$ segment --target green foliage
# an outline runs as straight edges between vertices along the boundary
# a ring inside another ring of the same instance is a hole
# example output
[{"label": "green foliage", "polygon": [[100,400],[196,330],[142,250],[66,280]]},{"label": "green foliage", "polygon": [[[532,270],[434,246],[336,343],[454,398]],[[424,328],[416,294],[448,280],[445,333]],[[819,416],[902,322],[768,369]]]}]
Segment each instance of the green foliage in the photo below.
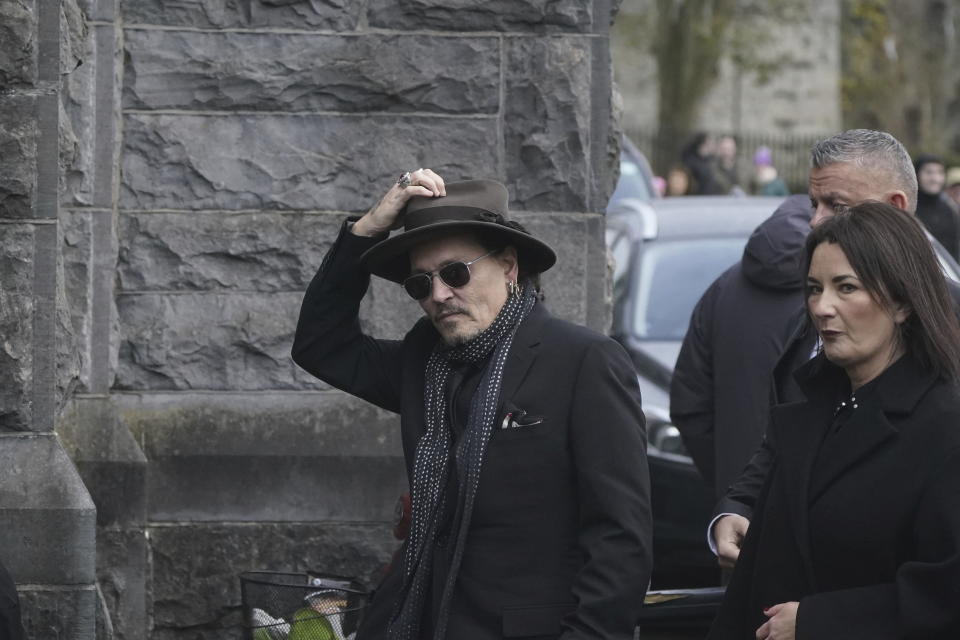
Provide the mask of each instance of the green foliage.
[{"label": "green foliage", "polygon": [[952,34],[958,25],[953,23],[960,17],[960,0],[843,0],[841,105],[845,127],[869,127],[888,131],[899,138],[912,152],[925,151],[943,154],[949,150],[949,139],[945,133],[951,129],[950,104],[960,87],[951,86],[950,77],[960,63],[958,47]]}]

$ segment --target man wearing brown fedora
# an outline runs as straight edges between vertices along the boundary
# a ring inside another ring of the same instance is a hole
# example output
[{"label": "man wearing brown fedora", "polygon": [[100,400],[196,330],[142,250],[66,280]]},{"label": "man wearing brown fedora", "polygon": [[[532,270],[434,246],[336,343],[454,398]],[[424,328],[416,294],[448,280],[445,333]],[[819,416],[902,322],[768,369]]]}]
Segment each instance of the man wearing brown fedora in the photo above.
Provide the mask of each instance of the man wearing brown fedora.
[{"label": "man wearing brown fedora", "polygon": [[[293,349],[294,360],[308,372],[336,387],[400,415],[403,447],[412,495],[412,522],[401,558],[378,589],[359,632],[359,640],[486,640],[515,637],[631,639],[650,574],[652,533],[644,422],[635,370],[623,349],[607,337],[550,316],[541,301],[538,276],[556,262],[555,251],[508,218],[506,188],[496,181],[476,180],[446,184],[434,171],[423,169],[404,175],[365,216],[345,225],[305,294]],[[362,334],[357,314],[372,274],[400,283],[425,313],[401,341],[381,340]]]}]

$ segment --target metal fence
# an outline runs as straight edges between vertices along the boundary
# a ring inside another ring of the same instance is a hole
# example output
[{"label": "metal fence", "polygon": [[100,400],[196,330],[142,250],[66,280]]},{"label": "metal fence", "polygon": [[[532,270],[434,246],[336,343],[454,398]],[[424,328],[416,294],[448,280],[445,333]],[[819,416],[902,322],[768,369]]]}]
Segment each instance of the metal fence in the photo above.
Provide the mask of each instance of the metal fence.
[{"label": "metal fence", "polygon": [[[753,159],[755,151],[762,145],[771,149],[773,165],[793,193],[805,193],[807,189],[810,148],[818,141],[833,134],[811,135],[793,135],[752,132],[742,132],[733,134],[737,142],[738,152],[737,164],[742,186],[748,190],[753,170]],[[624,132],[646,156],[655,174],[665,176],[669,169],[680,162],[680,151],[693,134],[688,132],[680,133],[656,129],[635,129]],[[730,134],[724,131],[705,131],[715,137]]]}]

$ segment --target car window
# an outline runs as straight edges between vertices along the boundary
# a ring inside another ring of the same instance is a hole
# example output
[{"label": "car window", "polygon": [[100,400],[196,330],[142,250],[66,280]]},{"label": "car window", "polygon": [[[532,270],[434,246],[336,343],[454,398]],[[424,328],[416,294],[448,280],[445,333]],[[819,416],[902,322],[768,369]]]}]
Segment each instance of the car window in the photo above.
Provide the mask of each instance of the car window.
[{"label": "car window", "polygon": [[645,201],[651,200],[653,196],[640,168],[637,164],[628,158],[621,156],[620,165],[620,176],[614,191],[609,200],[611,203],[624,198],[636,198]]},{"label": "car window", "polygon": [[708,238],[650,242],[645,245],[640,261],[632,323],[634,335],[639,339],[652,340],[682,340],[685,335],[692,310],[708,286],[723,272],[741,258],[747,238]]}]

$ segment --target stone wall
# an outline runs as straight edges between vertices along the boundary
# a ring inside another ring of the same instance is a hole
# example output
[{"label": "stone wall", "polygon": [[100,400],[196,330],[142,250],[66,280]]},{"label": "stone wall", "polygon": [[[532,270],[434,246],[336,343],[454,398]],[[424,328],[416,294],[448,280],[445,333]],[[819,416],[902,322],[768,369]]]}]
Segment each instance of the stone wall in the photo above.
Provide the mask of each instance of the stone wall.
[{"label": "stone wall", "polygon": [[[406,487],[395,417],[312,380],[288,356],[301,296],[346,215],[363,213],[403,170],[429,165],[450,180],[489,176],[507,183],[518,219],[557,248],[561,259],[545,279],[548,306],[561,316],[602,330],[607,322],[602,212],[615,177],[616,137],[611,118],[611,71],[608,34],[616,0],[368,0],[361,2],[301,0],[83,0],[63,3],[59,73],[47,71],[45,94],[32,83],[43,12],[56,2],[15,0],[2,6],[0,37],[15,39],[0,55],[0,83],[23,87],[0,98],[0,136],[19,156],[0,154],[0,330],[20,336],[0,349],[0,374],[17,382],[0,390],[0,425],[43,434],[9,437],[21,447],[46,437],[41,453],[66,477],[62,499],[91,532],[96,504],[96,585],[93,576],[93,533],[54,566],[81,572],[76,605],[85,611],[65,637],[91,637],[94,618],[99,638],[211,639],[240,637],[238,573],[247,569],[320,570],[372,579],[397,547],[390,528],[395,500]],[[363,305],[362,323],[372,334],[398,338],[420,313],[397,286],[376,281]],[[15,571],[28,610],[48,611],[44,591]],[[20,485],[9,501],[31,490]]]}]

